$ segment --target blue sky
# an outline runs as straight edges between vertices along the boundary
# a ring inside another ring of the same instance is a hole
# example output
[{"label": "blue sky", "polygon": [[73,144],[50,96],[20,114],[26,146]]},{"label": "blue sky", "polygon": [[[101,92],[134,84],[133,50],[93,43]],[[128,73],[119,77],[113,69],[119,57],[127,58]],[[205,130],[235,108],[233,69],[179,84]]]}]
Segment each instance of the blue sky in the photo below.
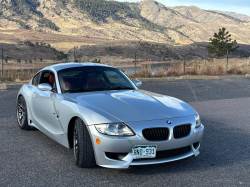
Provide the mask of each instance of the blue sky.
[{"label": "blue sky", "polygon": [[[250,16],[250,0],[155,0],[165,5],[166,6],[189,6],[193,5],[206,10],[217,10],[234,12],[247,15]],[[123,2],[123,1],[132,2],[137,2],[140,0],[116,0]]]}]

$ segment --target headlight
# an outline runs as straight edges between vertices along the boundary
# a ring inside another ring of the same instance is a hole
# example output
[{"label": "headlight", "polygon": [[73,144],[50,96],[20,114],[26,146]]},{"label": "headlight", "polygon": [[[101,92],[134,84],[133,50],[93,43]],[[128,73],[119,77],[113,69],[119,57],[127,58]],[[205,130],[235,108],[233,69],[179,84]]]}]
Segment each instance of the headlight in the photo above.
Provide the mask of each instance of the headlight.
[{"label": "headlight", "polygon": [[112,123],[110,124],[105,124],[95,125],[95,127],[97,130],[99,132],[106,135],[117,136],[132,136],[136,134],[126,125],[122,123]]},{"label": "headlight", "polygon": [[199,115],[197,113],[195,116],[196,124],[195,128],[197,128],[201,126],[201,120]]}]

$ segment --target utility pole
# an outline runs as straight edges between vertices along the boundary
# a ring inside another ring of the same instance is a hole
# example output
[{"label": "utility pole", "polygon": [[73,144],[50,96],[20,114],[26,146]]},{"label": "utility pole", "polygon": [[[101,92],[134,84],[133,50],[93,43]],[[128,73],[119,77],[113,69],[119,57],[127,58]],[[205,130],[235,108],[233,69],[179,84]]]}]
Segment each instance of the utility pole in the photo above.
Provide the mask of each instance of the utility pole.
[{"label": "utility pole", "polygon": [[184,55],[184,75],[185,73],[185,67],[186,63],[185,65],[186,56],[186,52]]},{"label": "utility pole", "polygon": [[227,74],[228,68],[228,57],[229,53],[228,48],[227,46],[227,59],[226,72]]},{"label": "utility pole", "polygon": [[75,61],[75,46],[74,48],[74,63]]},{"label": "utility pole", "polygon": [[135,74],[136,72],[136,57],[137,53],[137,49],[136,47],[135,56],[135,62],[134,60],[135,64]]},{"label": "utility pole", "polygon": [[3,46],[2,48],[2,76],[3,74]]}]

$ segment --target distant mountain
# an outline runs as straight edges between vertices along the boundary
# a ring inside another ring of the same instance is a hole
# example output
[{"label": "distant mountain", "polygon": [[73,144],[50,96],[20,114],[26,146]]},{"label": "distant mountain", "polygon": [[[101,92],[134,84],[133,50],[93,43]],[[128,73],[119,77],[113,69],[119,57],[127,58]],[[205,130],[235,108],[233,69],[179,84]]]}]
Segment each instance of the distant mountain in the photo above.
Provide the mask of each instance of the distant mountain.
[{"label": "distant mountain", "polygon": [[236,18],[242,21],[249,22],[250,22],[250,16],[245,15],[232,12],[224,11],[215,10],[214,12],[217,12],[223,14],[228,15],[232,17]]},{"label": "distant mountain", "polygon": [[[232,34],[232,38],[243,44],[250,44],[250,23],[247,18],[229,13],[203,10],[197,7],[191,6],[167,7],[155,1],[149,0],[136,3],[124,3],[115,1],[95,0],[0,0],[0,30],[7,30],[24,29],[40,31],[45,31],[48,33],[87,37],[85,38],[103,38],[111,40],[139,40],[177,45],[188,44],[195,42],[207,42],[219,28],[224,27]],[[29,38],[34,41],[36,38]],[[20,40],[24,39],[20,36]]]},{"label": "distant mountain", "polygon": [[182,35],[178,35],[170,30],[167,32],[170,36],[180,43],[184,44],[190,42],[197,42],[208,41],[210,37],[212,37],[214,32],[218,32],[218,29],[224,27],[231,33],[233,38],[239,42],[249,44],[250,42],[250,22],[246,22],[236,18],[223,14],[211,11],[206,11],[194,6],[188,6],[166,7],[159,3],[152,1],[143,1],[139,3],[133,4],[134,9],[139,9],[142,16],[154,23],[158,24],[167,28],[173,28],[177,30]]}]

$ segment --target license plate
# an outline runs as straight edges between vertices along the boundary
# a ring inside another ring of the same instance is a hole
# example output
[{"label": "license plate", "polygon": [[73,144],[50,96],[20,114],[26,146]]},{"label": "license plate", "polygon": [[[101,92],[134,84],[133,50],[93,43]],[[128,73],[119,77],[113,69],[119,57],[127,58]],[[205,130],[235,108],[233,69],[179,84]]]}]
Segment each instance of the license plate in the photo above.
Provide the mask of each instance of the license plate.
[{"label": "license plate", "polygon": [[148,145],[144,146],[136,146],[132,148],[133,159],[146,158],[155,158],[156,156],[156,150],[157,146],[155,145]]}]

